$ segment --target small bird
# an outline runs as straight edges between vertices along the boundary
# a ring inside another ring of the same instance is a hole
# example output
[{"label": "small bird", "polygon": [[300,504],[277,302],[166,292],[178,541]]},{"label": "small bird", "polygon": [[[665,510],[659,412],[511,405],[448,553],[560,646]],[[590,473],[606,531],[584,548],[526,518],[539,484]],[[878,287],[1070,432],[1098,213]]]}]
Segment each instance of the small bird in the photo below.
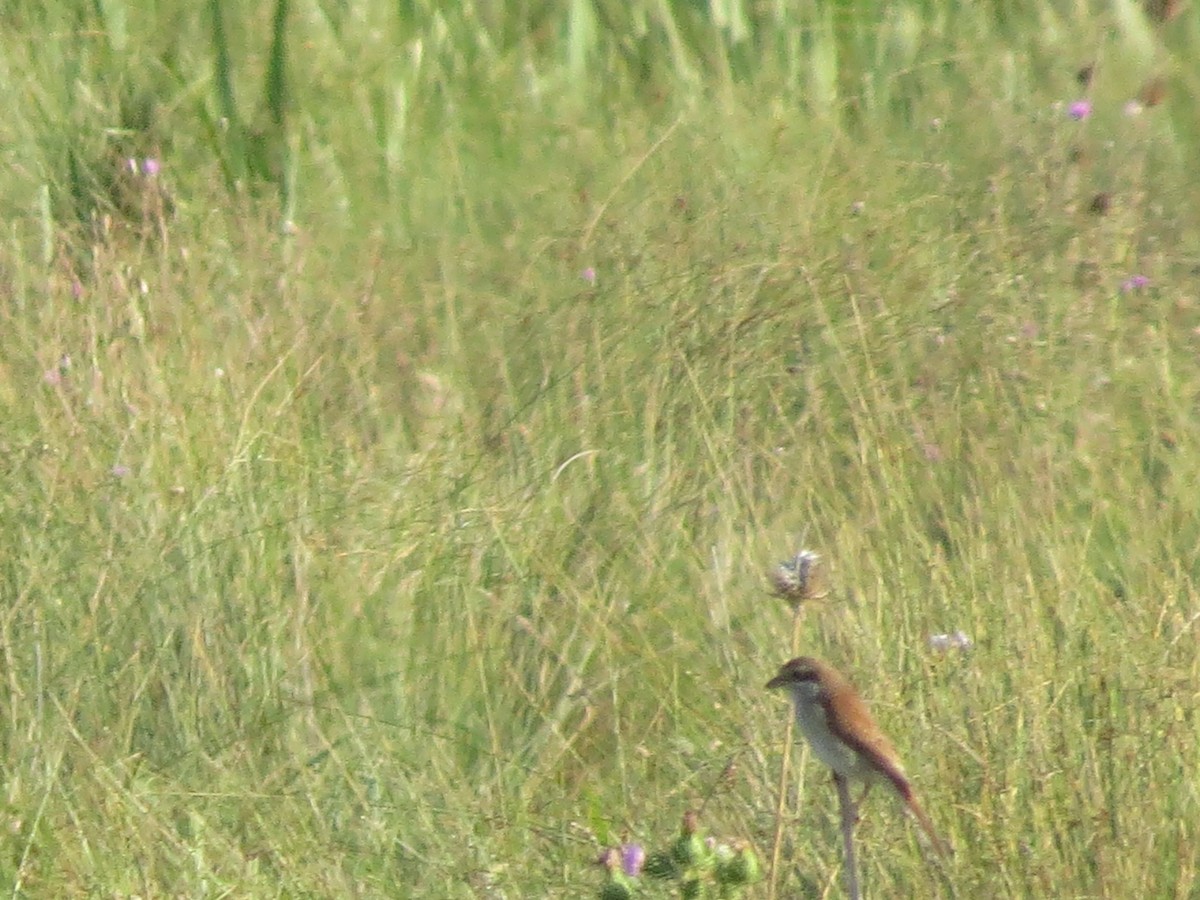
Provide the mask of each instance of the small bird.
[{"label": "small bird", "polygon": [[938,853],[945,857],[950,856],[950,849],[937,833],[927,815],[916,799],[895,749],[890,741],[877,725],[857,691],[834,667],[812,658],[800,657],[783,664],[777,675],[766,684],[767,689],[785,688],[790,692],[794,705],[797,724],[809,742],[816,756],[833,770],[837,779],[864,782],[867,787],[876,782],[887,784],[898,794],[930,839]]}]

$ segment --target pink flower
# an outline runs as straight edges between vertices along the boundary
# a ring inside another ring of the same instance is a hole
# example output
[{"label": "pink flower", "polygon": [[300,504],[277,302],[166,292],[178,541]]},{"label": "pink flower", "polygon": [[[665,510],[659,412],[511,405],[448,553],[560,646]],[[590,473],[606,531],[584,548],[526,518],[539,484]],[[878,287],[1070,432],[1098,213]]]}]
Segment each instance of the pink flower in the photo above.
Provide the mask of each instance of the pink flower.
[{"label": "pink flower", "polygon": [[1068,113],[1071,118],[1078,121],[1087,119],[1092,114],[1092,104],[1087,99],[1083,99],[1072,102],[1068,108]]}]

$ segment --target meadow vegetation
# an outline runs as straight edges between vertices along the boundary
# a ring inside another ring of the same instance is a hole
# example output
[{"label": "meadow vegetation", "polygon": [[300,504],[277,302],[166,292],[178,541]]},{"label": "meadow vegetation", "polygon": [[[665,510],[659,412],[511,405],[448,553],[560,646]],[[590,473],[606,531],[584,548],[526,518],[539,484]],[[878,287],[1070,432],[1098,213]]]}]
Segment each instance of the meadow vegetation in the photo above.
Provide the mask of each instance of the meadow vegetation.
[{"label": "meadow vegetation", "polygon": [[[684,810],[702,808],[706,830],[770,848],[788,708],[762,686],[792,650],[792,618],[764,574],[803,545],[822,554],[831,596],[801,609],[799,647],[838,664],[862,688],[957,857],[943,874],[928,865],[914,828],[876,791],[857,833],[868,897],[1185,897],[1197,894],[1200,587],[1200,211],[1197,196],[1200,11],[1129,2],[606,2],[207,3],[50,0],[0,11],[0,207],[0,547],[0,882],[13,897],[233,896],[594,897],[602,847],[673,836]],[[841,896],[837,808],[826,773],[797,750],[778,896]],[[963,630],[969,651],[931,647],[930,636]]]}]

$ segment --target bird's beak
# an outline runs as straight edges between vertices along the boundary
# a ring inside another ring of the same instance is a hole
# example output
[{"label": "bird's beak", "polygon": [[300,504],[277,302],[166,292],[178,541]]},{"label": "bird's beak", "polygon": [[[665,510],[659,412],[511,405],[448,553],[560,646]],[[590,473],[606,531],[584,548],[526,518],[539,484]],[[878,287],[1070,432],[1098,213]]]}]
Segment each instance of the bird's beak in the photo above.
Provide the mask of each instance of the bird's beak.
[{"label": "bird's beak", "polygon": [[779,674],[765,684],[766,689],[774,689],[782,687],[787,684],[787,677],[783,674]]}]

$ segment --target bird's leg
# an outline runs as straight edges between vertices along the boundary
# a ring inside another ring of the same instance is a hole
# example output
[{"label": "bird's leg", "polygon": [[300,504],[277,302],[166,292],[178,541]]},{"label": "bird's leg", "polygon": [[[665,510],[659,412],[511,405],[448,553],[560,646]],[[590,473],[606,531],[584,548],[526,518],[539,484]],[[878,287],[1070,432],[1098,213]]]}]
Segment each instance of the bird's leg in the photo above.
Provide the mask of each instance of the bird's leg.
[{"label": "bird's leg", "polygon": [[[833,775],[833,784],[838,790],[838,797],[840,800],[842,791],[846,791],[846,798],[850,803],[850,807],[847,812],[846,804],[842,804],[841,809],[842,818],[850,815],[850,821],[854,824],[858,824],[859,819],[858,812],[858,804],[863,802],[863,798],[859,796],[857,804],[850,795],[850,781],[846,781],[842,776],[835,772]],[[865,790],[862,797],[866,797]]]},{"label": "bird's leg", "polygon": [[844,849],[847,893],[851,900],[860,900],[857,870],[853,839],[853,832],[857,819],[857,814],[848,781],[838,773],[834,777],[838,793],[842,817],[842,830]]}]

